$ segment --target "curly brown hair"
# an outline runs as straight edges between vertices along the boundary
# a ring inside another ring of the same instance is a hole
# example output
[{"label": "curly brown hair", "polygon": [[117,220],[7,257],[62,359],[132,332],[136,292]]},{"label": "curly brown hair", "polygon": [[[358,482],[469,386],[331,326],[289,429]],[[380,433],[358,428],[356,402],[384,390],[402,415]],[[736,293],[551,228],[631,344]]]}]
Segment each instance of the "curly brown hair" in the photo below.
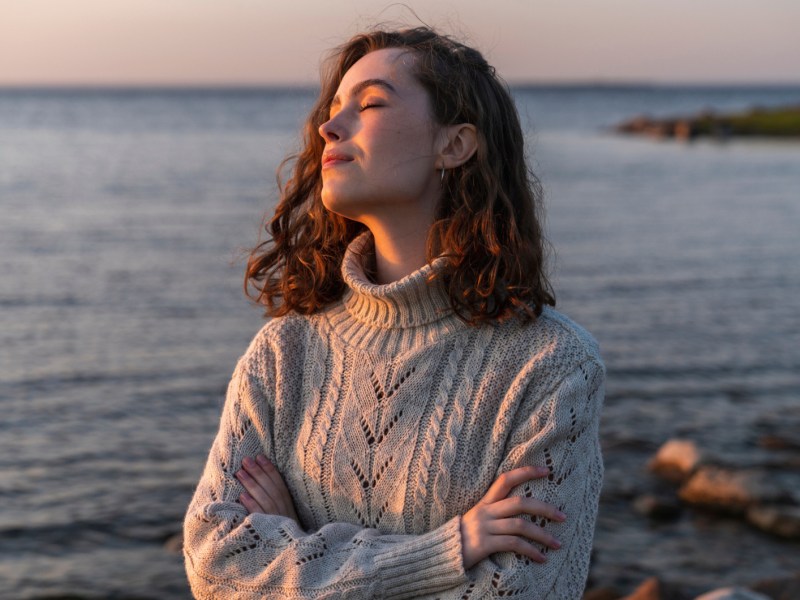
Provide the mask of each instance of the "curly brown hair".
[{"label": "curly brown hair", "polygon": [[540,315],[544,305],[555,305],[555,298],[545,270],[545,242],[541,228],[542,192],[538,178],[526,167],[523,136],[517,111],[509,90],[479,52],[425,26],[397,31],[373,31],[357,35],[334,51],[323,66],[320,95],[304,125],[304,148],[285,159],[278,171],[291,164],[293,173],[283,186],[279,176],[280,201],[265,229],[270,238],[258,244],[249,255],[245,278],[245,293],[266,307],[266,316],[281,316],[291,312],[309,315],[340,299],[345,290],[340,267],[347,246],[366,226],[326,210],[322,203],[321,159],[325,143],[318,130],[328,119],[331,102],[344,75],[354,63],[371,51],[404,47],[415,54],[414,74],[430,96],[434,117],[440,125],[471,123],[477,128],[478,147],[475,155],[460,167],[446,171],[443,189],[427,239],[427,261],[444,255],[444,265],[432,277],[443,281],[455,314],[471,325],[502,320],[515,315],[527,320]]}]

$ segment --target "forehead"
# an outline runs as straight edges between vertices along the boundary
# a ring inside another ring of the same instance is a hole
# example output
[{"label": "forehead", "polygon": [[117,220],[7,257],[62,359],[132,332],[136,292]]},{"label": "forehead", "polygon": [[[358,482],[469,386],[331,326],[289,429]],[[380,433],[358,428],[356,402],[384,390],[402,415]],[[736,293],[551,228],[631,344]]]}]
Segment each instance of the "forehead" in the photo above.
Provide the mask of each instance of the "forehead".
[{"label": "forehead", "polygon": [[368,53],[351,66],[342,79],[337,90],[338,95],[345,94],[354,86],[362,81],[372,79],[383,79],[398,87],[406,87],[419,85],[413,74],[414,56],[412,52],[403,48],[389,48],[372,51]]}]

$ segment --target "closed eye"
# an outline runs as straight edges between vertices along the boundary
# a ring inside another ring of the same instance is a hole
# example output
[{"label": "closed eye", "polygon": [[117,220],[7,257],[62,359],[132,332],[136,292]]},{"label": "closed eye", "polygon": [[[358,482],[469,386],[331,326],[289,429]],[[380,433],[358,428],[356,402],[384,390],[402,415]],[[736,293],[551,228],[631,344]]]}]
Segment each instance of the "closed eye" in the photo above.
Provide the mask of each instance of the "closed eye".
[{"label": "closed eye", "polygon": [[367,103],[359,107],[359,111],[362,112],[370,108],[375,108],[385,106],[380,104],[374,103]]}]

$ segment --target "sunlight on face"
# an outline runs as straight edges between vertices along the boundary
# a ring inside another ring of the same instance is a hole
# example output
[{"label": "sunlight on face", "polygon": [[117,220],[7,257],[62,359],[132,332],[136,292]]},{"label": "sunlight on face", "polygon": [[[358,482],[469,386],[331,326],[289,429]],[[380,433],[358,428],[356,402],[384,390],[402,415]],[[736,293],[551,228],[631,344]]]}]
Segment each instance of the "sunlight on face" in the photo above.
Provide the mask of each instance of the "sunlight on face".
[{"label": "sunlight on face", "polygon": [[435,140],[439,129],[433,121],[430,100],[426,91],[413,75],[413,55],[403,49],[394,48],[375,51],[364,56],[349,69],[341,81],[331,107],[329,120],[318,129],[326,143],[322,166],[323,191],[322,200],[326,208],[343,216],[370,225],[374,220],[423,218],[429,225],[440,188],[436,168]]}]

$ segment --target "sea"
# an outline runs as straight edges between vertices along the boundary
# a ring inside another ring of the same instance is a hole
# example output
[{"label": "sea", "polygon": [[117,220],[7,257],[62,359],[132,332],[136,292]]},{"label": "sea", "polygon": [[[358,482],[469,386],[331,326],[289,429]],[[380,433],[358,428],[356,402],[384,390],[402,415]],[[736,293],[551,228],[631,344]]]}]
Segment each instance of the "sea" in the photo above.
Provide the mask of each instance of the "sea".
[{"label": "sea", "polygon": [[[0,88],[0,598],[101,598],[182,599],[190,597],[175,537],[217,427],[224,391],[234,365],[264,321],[261,310],[242,295],[244,256],[263,236],[262,224],[276,202],[276,171],[282,159],[299,148],[301,124],[317,93],[314,88],[35,88]],[[635,115],[672,116],[800,103],[800,86],[584,85],[514,86],[513,91],[526,134],[529,162],[545,189],[547,236],[552,245],[551,268],[559,309],[590,330],[600,343],[608,371],[604,437],[611,450],[615,440],[644,439],[651,449],[674,435],[724,441],[743,413],[774,419],[800,405],[800,141],[707,140],[688,143],[617,135],[612,126]],[[603,551],[613,555],[615,533],[600,527],[597,536]],[[627,561],[638,561],[636,548],[626,548]],[[642,572],[669,558],[655,556]]]}]

